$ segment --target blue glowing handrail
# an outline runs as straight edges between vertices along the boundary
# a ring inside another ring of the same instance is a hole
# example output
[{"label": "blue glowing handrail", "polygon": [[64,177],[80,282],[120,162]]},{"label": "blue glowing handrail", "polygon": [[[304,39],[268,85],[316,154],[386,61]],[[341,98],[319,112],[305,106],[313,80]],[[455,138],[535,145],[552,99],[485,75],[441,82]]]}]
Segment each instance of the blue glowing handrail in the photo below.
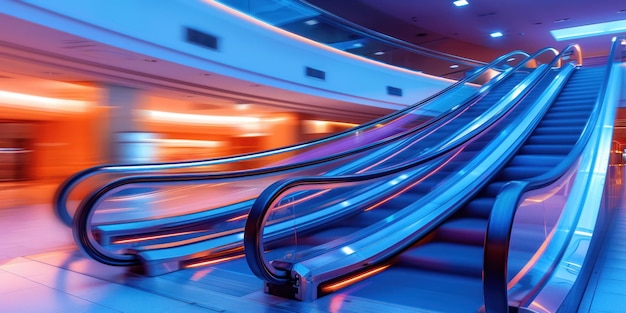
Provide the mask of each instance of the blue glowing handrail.
[{"label": "blue glowing handrail", "polygon": [[617,52],[618,43],[616,40],[612,46],[607,67],[607,72],[601,85],[600,92],[591,116],[572,150],[558,165],[547,172],[537,177],[524,180],[508,182],[500,191],[497,197],[490,216],[485,239],[483,274],[483,284],[485,307],[485,313],[498,313],[509,312],[507,280],[507,273],[508,253],[515,214],[522,200],[522,194],[532,190],[539,189],[557,181],[573,166],[583,150],[593,131],[593,126],[598,120],[602,103],[606,97],[609,75],[614,63],[612,57]]}]

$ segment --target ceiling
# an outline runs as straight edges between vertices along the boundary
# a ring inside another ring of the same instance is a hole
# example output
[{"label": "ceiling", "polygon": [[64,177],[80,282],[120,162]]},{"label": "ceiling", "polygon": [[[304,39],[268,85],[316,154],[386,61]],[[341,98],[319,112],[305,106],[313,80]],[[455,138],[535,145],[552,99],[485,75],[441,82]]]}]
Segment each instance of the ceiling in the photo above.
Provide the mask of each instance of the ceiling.
[{"label": "ceiling", "polygon": [[[116,84],[145,90],[149,97],[163,100],[149,103],[162,103],[157,109],[200,114],[227,115],[229,114],[265,116],[281,112],[297,112],[309,119],[362,123],[388,113],[388,109],[366,106],[293,92],[204,71],[110,46],[49,28],[0,13],[0,29],[13,31],[0,31],[0,86],[2,90],[75,100],[97,100],[100,95],[99,84]],[[246,104],[246,111],[237,110],[237,104]]]},{"label": "ceiling", "polygon": [[[341,0],[307,0],[307,2],[338,16],[382,33],[414,43],[424,47],[485,61],[489,61],[502,54],[517,49],[526,51],[531,53],[545,47],[563,48],[571,42],[558,42],[550,35],[550,30],[578,26],[588,24],[626,19],[626,0],[602,0],[598,1],[576,0],[468,0],[469,6],[455,7],[452,0]],[[581,45],[584,57],[606,56],[610,47],[610,40],[614,34],[595,37],[572,41]],[[491,38],[489,34],[496,31],[503,32],[503,37]]]},{"label": "ceiling", "polygon": [[[504,53],[515,50],[533,52],[544,47],[564,48],[567,44],[576,43],[580,45],[586,64],[596,65],[604,63],[609,51],[612,37],[620,34],[606,35],[561,42],[555,40],[550,34],[550,30],[573,27],[588,24],[626,19],[626,0],[603,0],[597,1],[575,0],[468,0],[469,6],[455,7],[452,0],[341,0],[307,0],[305,1],[330,13],[379,32],[431,49],[484,61],[489,61]],[[620,108],[617,115],[615,139],[626,144],[626,109]],[[503,32],[503,37],[491,38],[489,34],[495,31]]]},{"label": "ceiling", "polygon": [[[84,90],[95,90],[93,82],[118,84],[145,89],[153,96],[171,100],[171,104],[199,114],[229,114],[236,103],[251,103],[251,109],[245,114],[264,114],[287,111],[300,112],[314,119],[337,120],[360,123],[389,112],[388,110],[363,106],[294,93],[202,71],[102,44],[11,17],[0,13],[0,29],[12,29],[0,33],[0,86],[18,91],[22,90],[55,97],[96,97]],[[312,4],[367,27],[431,49],[485,61],[489,61],[505,52],[518,49],[532,51],[545,46],[563,47],[567,43],[555,41],[548,33],[551,29],[626,18],[626,1],[606,0],[590,2],[586,0],[505,0],[477,0],[464,7],[454,7],[451,0],[422,0],[418,1],[400,0],[308,0]],[[586,57],[607,55],[610,35],[596,38],[578,40]],[[487,35],[496,29],[505,35],[500,38],[491,38]]]}]

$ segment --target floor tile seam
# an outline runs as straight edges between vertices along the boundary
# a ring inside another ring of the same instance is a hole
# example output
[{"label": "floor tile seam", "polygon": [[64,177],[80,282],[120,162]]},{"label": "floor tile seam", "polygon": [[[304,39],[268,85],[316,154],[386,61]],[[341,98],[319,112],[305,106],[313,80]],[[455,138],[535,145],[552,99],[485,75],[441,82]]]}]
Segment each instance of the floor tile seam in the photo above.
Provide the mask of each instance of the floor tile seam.
[{"label": "floor tile seam", "polygon": [[[139,284],[135,284],[131,281],[128,282],[110,279],[105,278],[100,276],[91,274],[88,272],[78,271],[68,268],[62,267],[58,267],[37,259],[33,259],[32,257],[27,259],[49,266],[54,267],[60,270],[63,270],[87,277],[99,280],[107,283],[121,285],[136,290],[174,301],[179,302],[183,304],[197,304],[196,302],[183,300],[179,298],[168,296],[166,293],[156,292],[152,289],[143,287]],[[53,288],[57,290],[59,289]],[[204,306],[201,308],[205,308]]]},{"label": "floor tile seam", "polygon": [[[152,290],[133,284],[121,283],[118,281],[107,279],[93,275],[84,272],[80,272],[66,268],[58,267],[42,261],[25,256],[24,258],[26,258],[32,261],[49,266],[58,270],[63,270],[87,277],[99,280],[107,283],[120,285],[153,295],[184,304],[199,305],[195,302],[185,301],[177,298],[169,297],[161,293],[156,293]],[[104,304],[93,301],[52,286],[49,286],[25,276],[15,273],[11,273],[17,276],[35,283],[46,288],[51,289],[64,294],[78,298],[87,302],[105,307],[116,312],[123,312]],[[201,308],[205,308],[204,306],[200,306]]]},{"label": "floor tile seam", "polygon": [[605,284],[610,282],[604,270],[606,265],[615,262],[609,257],[614,256],[612,247],[616,240],[621,239],[616,236],[616,232],[620,231],[621,227],[619,225],[623,218],[626,217],[626,204],[620,206],[614,214],[614,218],[610,223],[605,235],[604,234],[603,242],[600,248],[599,256],[603,256],[601,260],[597,260],[597,263],[594,267],[597,274],[597,279],[594,284],[594,286],[587,286],[587,288],[594,288],[586,291],[592,293],[590,299],[589,306],[590,308],[589,313],[593,312],[594,304],[599,295],[601,297],[606,295],[607,291],[601,289],[600,287]]},{"label": "floor tile seam", "polygon": [[[101,306],[116,312],[123,312],[114,308],[102,303],[95,302],[89,299],[69,292],[55,287],[44,284],[29,277],[21,275],[17,273],[8,272],[16,276],[29,281],[37,285],[37,286],[30,287],[27,289],[33,289],[38,287],[42,287],[44,288],[53,290],[58,293],[64,294],[68,296],[76,298],[89,303],[88,304]],[[58,266],[57,269],[61,269]],[[53,268],[54,266],[49,265]],[[50,264],[45,264],[48,265]]]}]

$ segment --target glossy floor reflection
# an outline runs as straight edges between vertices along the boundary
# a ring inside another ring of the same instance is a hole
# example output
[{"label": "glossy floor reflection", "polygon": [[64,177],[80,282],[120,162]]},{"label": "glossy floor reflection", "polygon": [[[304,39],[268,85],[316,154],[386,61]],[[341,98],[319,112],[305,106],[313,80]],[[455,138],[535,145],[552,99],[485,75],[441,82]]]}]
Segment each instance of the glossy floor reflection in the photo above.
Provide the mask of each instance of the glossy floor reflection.
[{"label": "glossy floor reflection", "polygon": [[[25,183],[13,184],[1,183],[0,189],[0,311],[13,313],[32,312],[42,313],[55,312],[279,312],[426,312],[406,305],[406,301],[394,301],[393,296],[360,294],[357,288],[350,292],[340,293],[324,297],[314,302],[298,302],[268,295],[262,292],[262,282],[251,274],[243,259],[210,267],[186,270],[156,277],[141,276],[126,268],[117,268],[100,264],[84,257],[75,247],[70,230],[57,221],[51,210],[50,200],[56,187],[56,183]],[[626,307],[620,304],[626,303],[626,205],[622,205],[615,220],[584,299],[578,313],[626,312]]]}]

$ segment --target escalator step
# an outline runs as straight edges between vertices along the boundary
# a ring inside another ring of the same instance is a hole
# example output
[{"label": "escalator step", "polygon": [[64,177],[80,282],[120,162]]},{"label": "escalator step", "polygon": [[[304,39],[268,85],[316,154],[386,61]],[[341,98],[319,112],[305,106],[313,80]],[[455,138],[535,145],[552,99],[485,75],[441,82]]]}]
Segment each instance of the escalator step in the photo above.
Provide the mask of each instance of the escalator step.
[{"label": "escalator step", "polygon": [[589,113],[592,107],[593,109],[595,98],[589,98],[591,99],[586,99],[568,100],[561,103],[559,102],[555,103],[553,108],[551,108],[548,112],[552,113],[565,114],[569,114],[565,116],[577,116],[575,115],[569,115],[578,112],[578,113],[585,112]]},{"label": "escalator step", "polygon": [[516,180],[528,178],[535,177],[544,173],[553,168],[549,166],[547,167],[538,164],[530,167],[528,166],[512,166],[504,168],[499,174],[500,180]]},{"label": "escalator step", "polygon": [[498,194],[500,190],[507,182],[505,181],[491,181],[482,191],[482,195],[489,197],[494,197]]},{"label": "escalator step", "polygon": [[568,86],[566,90],[557,97],[556,100],[557,104],[561,105],[565,105],[569,106],[570,105],[574,106],[583,105],[588,105],[593,104],[595,99],[596,95],[590,94],[591,90],[584,88],[580,89],[585,89],[574,93],[575,86]]},{"label": "escalator step", "polygon": [[543,154],[544,155],[517,154],[508,164],[508,166],[533,166],[537,165],[544,166],[552,166],[557,164],[564,159],[562,156],[549,155]]},{"label": "escalator step", "polygon": [[548,112],[545,116],[544,118],[551,119],[584,119],[586,120],[589,116],[589,112],[586,110],[569,110],[571,111],[557,112]]},{"label": "escalator step", "polygon": [[462,212],[464,216],[480,218],[488,218],[491,212],[493,206],[495,202],[495,198],[489,197],[479,197],[473,199],[463,207]]},{"label": "escalator step", "polygon": [[533,131],[533,135],[556,134],[577,134],[581,132],[581,126],[579,125],[561,125],[557,126],[550,126],[538,127]]},{"label": "escalator step", "polygon": [[532,154],[539,155],[543,154],[552,155],[560,155],[562,156],[567,155],[572,148],[572,146],[563,144],[544,145],[530,144],[525,144],[519,151],[525,154]]},{"label": "escalator step", "polygon": [[432,242],[409,250],[401,254],[397,261],[396,265],[410,267],[463,275],[478,277],[482,276],[483,247],[469,246],[447,243]]},{"label": "escalator step", "polygon": [[462,244],[482,246],[484,242],[485,232],[488,223],[487,219],[477,218],[459,218],[448,221],[438,228],[436,232],[436,239],[442,241],[458,243]]},{"label": "escalator step", "polygon": [[580,135],[539,135],[535,136],[531,136],[526,143],[531,144],[544,144],[548,145],[553,144],[568,144],[573,145],[578,139]]},{"label": "escalator step", "polygon": [[572,121],[565,119],[544,119],[539,123],[538,127],[542,127],[559,126],[568,126],[572,125]]}]

